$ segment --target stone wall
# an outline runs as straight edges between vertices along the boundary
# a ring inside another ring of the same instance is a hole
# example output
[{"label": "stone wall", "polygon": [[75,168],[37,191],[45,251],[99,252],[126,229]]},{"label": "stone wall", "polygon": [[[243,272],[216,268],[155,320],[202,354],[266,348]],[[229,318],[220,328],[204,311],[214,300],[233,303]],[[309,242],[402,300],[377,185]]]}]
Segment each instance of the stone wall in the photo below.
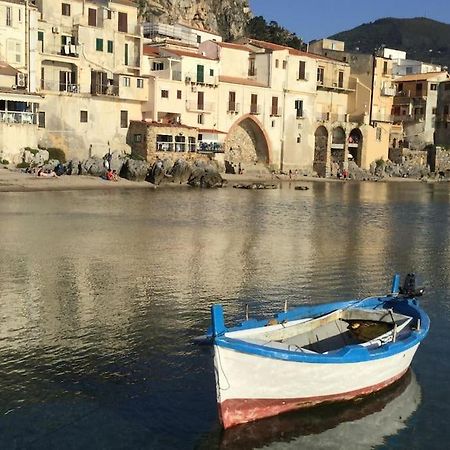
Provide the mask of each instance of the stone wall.
[{"label": "stone wall", "polygon": [[236,126],[227,137],[225,144],[225,159],[231,163],[253,163],[257,162],[256,145],[256,141],[252,132],[252,131],[244,126]]}]

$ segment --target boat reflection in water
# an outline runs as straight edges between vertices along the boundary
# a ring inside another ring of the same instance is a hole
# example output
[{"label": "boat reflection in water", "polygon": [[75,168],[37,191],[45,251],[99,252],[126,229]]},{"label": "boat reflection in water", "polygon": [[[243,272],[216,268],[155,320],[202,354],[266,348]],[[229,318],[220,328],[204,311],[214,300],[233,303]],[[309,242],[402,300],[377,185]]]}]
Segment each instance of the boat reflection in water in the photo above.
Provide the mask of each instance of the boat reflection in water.
[{"label": "boat reflection in water", "polygon": [[402,379],[384,390],[360,400],[338,404],[322,406],[281,415],[234,427],[223,432],[219,449],[244,449],[263,448],[291,449],[306,448],[310,449],[329,448],[370,448],[383,444],[385,438],[395,435],[406,426],[406,422],[418,408],[421,400],[421,390],[413,373],[409,370]]}]

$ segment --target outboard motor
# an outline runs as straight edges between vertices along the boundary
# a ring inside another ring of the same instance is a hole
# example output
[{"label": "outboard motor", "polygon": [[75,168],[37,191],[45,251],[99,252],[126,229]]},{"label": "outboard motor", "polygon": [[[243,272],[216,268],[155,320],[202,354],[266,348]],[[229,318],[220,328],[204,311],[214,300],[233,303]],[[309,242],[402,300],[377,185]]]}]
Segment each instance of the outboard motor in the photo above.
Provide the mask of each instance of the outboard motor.
[{"label": "outboard motor", "polygon": [[424,292],[424,287],[418,287],[417,284],[416,276],[414,273],[410,273],[406,275],[404,282],[403,287],[400,288],[400,294],[407,297],[411,298],[415,297],[422,296]]}]

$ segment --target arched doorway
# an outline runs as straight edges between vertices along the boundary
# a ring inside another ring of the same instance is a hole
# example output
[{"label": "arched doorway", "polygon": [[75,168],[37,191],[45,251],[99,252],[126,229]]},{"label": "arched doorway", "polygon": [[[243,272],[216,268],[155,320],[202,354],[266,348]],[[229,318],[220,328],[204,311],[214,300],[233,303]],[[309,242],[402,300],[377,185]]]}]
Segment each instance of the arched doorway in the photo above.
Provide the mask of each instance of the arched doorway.
[{"label": "arched doorway", "polygon": [[325,177],[327,173],[327,164],[328,142],[328,131],[324,126],[320,126],[315,133],[315,146],[314,155],[313,170],[321,177]]},{"label": "arched doorway", "polygon": [[333,129],[332,134],[331,157],[332,174],[337,175],[334,172],[340,169],[343,169],[343,164],[345,160],[345,139],[346,137],[344,129],[341,127],[337,127]]},{"label": "arched doorway", "polygon": [[260,164],[266,166],[272,163],[271,152],[269,140],[265,132],[261,123],[250,114],[241,118],[232,126],[227,136],[225,143],[225,160],[232,166],[239,164]]},{"label": "arched doorway", "polygon": [[348,141],[349,160],[353,160],[359,168],[361,165],[363,140],[363,137],[360,128],[356,128],[351,131]]}]

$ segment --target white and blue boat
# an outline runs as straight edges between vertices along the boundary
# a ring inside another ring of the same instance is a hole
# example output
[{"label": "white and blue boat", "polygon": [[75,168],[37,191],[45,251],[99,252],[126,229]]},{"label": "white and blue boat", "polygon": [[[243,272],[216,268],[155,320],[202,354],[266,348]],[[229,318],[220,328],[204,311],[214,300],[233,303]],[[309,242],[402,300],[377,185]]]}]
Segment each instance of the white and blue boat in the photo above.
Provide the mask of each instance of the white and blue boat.
[{"label": "white and blue boat", "polygon": [[296,409],[328,402],[351,400],[380,390],[400,379],[407,371],[420,344],[427,334],[430,324],[428,316],[420,306],[417,297],[423,294],[423,289],[416,289],[414,274],[408,274],[401,288],[399,275],[394,276],[391,293],[387,295],[311,306],[302,306],[282,312],[269,320],[246,320],[236,327],[230,328],[225,327],[223,308],[219,305],[212,306],[212,324],[210,336],[213,345],[217,400],[220,420],[225,429],[244,423]]}]

